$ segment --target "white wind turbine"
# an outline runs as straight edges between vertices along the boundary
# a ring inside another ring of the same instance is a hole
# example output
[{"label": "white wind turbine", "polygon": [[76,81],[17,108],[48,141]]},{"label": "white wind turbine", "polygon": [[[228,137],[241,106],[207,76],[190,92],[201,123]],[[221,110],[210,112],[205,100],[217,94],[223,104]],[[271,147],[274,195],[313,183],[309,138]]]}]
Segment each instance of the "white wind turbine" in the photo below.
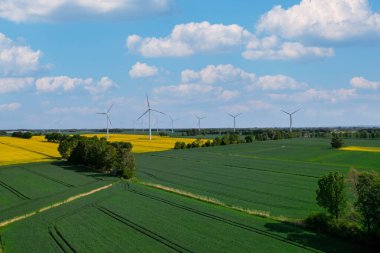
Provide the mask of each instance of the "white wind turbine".
[{"label": "white wind turbine", "polygon": [[236,130],[236,118],[240,116],[242,113],[241,113],[234,115],[229,113],[227,114],[233,118],[233,119],[234,133]]},{"label": "white wind turbine", "polygon": [[289,131],[292,132],[292,122],[293,118],[292,118],[294,114],[298,112],[300,109],[296,109],[298,110],[292,112],[292,113],[287,112],[283,110],[281,111],[284,112],[284,113],[289,115],[290,121]]},{"label": "white wind turbine", "polygon": [[149,130],[149,140],[153,139],[152,138],[151,123],[151,111],[159,113],[165,115],[165,113],[161,112],[151,108],[150,105],[148,96],[146,93],[147,103],[148,109],[136,120],[138,120],[147,114],[148,114]]},{"label": "white wind turbine", "polygon": [[171,132],[174,133],[174,122],[180,120],[178,119],[173,119],[169,114],[169,117],[171,121],[171,128],[172,128]]},{"label": "white wind turbine", "polygon": [[97,113],[95,114],[106,115],[107,129],[107,137],[105,138],[109,139],[109,123],[112,127],[112,124],[110,118],[110,112],[113,106],[113,103],[108,109],[106,112],[101,113]]},{"label": "white wind turbine", "polygon": [[194,114],[195,116],[198,120],[198,126],[199,132],[201,129],[201,120],[207,118],[205,117],[199,117],[198,115]]}]

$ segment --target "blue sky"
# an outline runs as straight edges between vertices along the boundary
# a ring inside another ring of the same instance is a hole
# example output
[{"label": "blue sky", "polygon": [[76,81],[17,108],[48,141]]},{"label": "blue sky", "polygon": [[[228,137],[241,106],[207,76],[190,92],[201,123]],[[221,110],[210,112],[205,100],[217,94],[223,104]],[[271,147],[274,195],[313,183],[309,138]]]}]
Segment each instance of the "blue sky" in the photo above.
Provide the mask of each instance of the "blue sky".
[{"label": "blue sky", "polygon": [[[148,0],[35,0],[0,0],[0,129],[23,128],[100,128],[105,126],[105,119],[94,113],[104,111],[112,104],[111,118],[114,127],[141,127],[142,123],[135,120],[146,110],[145,93],[149,93],[152,106],[177,118],[176,127],[196,127],[195,114],[208,117],[201,122],[204,127],[232,127],[232,120],[226,113],[243,113],[237,120],[237,127],[287,127],[288,119],[281,109],[290,111],[302,108],[294,117],[294,127],[380,125],[380,74],[380,2],[373,0],[286,0],[251,1],[245,0],[224,1]],[[170,127],[169,118],[158,115],[153,118],[153,126],[157,120],[160,127]]]}]

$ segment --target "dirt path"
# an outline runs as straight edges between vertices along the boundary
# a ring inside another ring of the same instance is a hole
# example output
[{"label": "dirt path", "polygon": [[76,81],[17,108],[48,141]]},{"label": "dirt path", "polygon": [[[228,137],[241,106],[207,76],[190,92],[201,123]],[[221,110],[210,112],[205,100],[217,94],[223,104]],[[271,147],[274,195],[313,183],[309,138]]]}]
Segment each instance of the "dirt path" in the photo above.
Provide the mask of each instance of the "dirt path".
[{"label": "dirt path", "polygon": [[[70,197],[65,200],[52,204],[52,205],[41,208],[36,211],[9,219],[4,221],[0,222],[0,228],[4,227],[13,223],[27,218],[35,215],[39,213],[44,212],[50,209],[55,208],[67,203],[74,201],[74,200],[88,196],[100,191],[107,189],[120,182],[116,182],[108,185],[97,188],[85,193],[83,193]],[[0,248],[0,253],[1,253],[1,249]]]}]

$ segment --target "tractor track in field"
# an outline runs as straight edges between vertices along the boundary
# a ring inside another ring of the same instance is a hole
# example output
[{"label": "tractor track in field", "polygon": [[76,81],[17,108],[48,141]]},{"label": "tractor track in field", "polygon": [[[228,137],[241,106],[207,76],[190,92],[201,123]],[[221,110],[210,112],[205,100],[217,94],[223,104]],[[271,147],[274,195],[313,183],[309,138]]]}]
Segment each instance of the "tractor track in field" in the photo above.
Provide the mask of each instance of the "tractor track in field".
[{"label": "tractor track in field", "polygon": [[231,220],[224,218],[208,213],[186,206],[179,204],[173,202],[156,196],[141,192],[134,190],[129,190],[130,192],[152,199],[169,205],[189,212],[194,213],[207,218],[222,222],[229,225],[233,226],[255,233],[277,240],[281,241],[294,246],[307,250],[311,252],[321,252],[314,249],[300,244],[295,241],[290,240],[275,234],[259,229]]},{"label": "tractor track in field", "polygon": [[26,200],[31,199],[25,195],[12,187],[0,180],[0,186],[1,186],[6,189],[10,192],[15,195],[19,198],[23,200]]},{"label": "tractor track in field", "polygon": [[40,152],[33,150],[18,146],[19,145],[13,145],[8,143],[0,142],[0,144],[6,145],[12,147],[28,151],[34,153],[46,156],[47,157],[54,159],[57,159],[57,157],[52,156],[45,153]]},{"label": "tractor track in field", "polygon": [[21,167],[28,172],[39,176],[54,182],[57,183],[58,183],[67,187],[76,187],[73,185],[65,182],[49,176],[43,174],[33,170],[25,168],[26,167]]},{"label": "tractor track in field", "polygon": [[59,231],[55,225],[52,226],[48,226],[50,227],[48,228],[50,236],[52,237],[55,242],[64,253],[75,253],[77,252],[69,243],[63,236]]},{"label": "tractor track in field", "polygon": [[137,224],[114,212],[106,208],[101,206],[95,205],[99,211],[112,218],[122,223],[135,230],[156,241],[172,249],[177,252],[184,252],[191,253],[194,252],[190,250],[164,237],[142,226]]}]

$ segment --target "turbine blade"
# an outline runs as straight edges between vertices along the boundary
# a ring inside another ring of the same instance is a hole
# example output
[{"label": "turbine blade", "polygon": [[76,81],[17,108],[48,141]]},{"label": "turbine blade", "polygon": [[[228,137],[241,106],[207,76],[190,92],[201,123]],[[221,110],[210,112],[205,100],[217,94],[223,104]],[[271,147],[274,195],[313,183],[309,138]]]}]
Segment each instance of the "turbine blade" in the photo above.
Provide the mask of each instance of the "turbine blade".
[{"label": "turbine blade", "polygon": [[95,114],[99,114],[104,115],[108,113],[97,113]]},{"label": "turbine blade", "polygon": [[291,115],[291,114],[283,110],[280,110],[283,112],[289,115]]},{"label": "turbine blade", "polygon": [[234,116],[237,117],[238,117],[243,114],[241,113],[238,114]]},{"label": "turbine blade", "polygon": [[153,109],[150,110],[161,114],[166,115],[166,114],[160,111]]},{"label": "turbine blade", "polygon": [[301,110],[301,108],[300,108],[295,111],[290,114],[295,114],[297,112]]},{"label": "turbine blade", "polygon": [[147,114],[149,111],[149,109],[145,111],[136,121],[137,121]]},{"label": "turbine blade", "polygon": [[146,93],[147,104],[149,109],[150,109],[150,105],[148,95]]},{"label": "turbine blade", "polygon": [[229,116],[233,117],[235,116],[229,113],[227,113]]},{"label": "turbine blade", "polygon": [[198,119],[199,119],[199,116],[196,114],[193,115]]},{"label": "turbine blade", "polygon": [[111,104],[111,105],[107,111],[108,114],[111,110],[114,104]]},{"label": "turbine blade", "polygon": [[109,116],[107,114],[107,118],[111,126],[112,126],[112,123]]}]

